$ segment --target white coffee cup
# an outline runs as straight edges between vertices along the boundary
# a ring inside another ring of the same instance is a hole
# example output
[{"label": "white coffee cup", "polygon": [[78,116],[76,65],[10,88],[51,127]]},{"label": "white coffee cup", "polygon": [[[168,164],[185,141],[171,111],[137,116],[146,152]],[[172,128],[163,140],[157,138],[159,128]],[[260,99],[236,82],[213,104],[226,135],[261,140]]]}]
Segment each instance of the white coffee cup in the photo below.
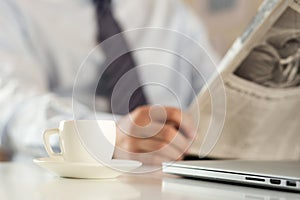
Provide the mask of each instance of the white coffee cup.
[{"label": "white coffee cup", "polygon": [[[68,121],[60,121],[59,128],[46,130],[43,135],[44,143],[45,148],[50,157],[56,158],[61,157],[66,161],[71,162],[78,162],[99,163],[99,161],[108,162],[112,159],[116,140],[116,126],[114,121],[102,120],[72,120]],[[52,148],[50,142],[50,136],[58,133],[59,138],[59,142],[61,151],[60,153],[55,153]],[[91,150],[97,151],[96,157]]]}]

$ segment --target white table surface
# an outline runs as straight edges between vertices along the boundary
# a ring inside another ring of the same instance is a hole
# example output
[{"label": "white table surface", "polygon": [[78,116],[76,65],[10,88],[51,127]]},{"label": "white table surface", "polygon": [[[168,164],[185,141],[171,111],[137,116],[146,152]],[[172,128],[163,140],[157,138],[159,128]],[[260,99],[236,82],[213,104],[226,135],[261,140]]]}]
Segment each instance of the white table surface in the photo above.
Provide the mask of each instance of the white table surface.
[{"label": "white table surface", "polygon": [[174,200],[178,199],[185,200],[193,199],[216,200],[239,200],[243,199],[250,200],[300,200],[300,194],[263,189],[259,189],[248,187],[230,185],[212,182],[208,182],[196,180],[184,179],[177,177],[163,174],[159,172],[140,175],[135,175],[125,174],[116,179],[102,180],[67,179],[57,177],[32,163],[0,163],[0,200],[79,200],[132,199],[163,199]]}]

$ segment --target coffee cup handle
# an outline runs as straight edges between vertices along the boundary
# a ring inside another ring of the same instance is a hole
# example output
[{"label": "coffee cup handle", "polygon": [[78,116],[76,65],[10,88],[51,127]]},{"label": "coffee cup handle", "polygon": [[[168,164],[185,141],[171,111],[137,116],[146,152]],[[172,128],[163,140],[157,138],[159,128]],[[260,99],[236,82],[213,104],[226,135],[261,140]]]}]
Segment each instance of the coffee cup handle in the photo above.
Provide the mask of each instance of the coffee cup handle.
[{"label": "coffee cup handle", "polygon": [[55,153],[52,148],[50,142],[50,136],[55,134],[59,134],[59,129],[55,128],[56,129],[51,129],[45,130],[43,135],[44,143],[45,148],[47,152],[50,157],[61,157],[62,154],[60,153]]}]

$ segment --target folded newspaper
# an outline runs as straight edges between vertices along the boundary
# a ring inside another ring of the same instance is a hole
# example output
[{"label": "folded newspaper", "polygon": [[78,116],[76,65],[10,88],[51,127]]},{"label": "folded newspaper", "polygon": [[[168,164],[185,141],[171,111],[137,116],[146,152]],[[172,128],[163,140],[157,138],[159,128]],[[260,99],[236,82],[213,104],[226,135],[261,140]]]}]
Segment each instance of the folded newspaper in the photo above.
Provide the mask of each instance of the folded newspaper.
[{"label": "folded newspaper", "polygon": [[198,125],[198,134],[190,151],[195,154],[220,158],[260,159],[265,160],[300,160],[300,44],[300,0],[266,0],[261,6],[257,15],[248,29],[234,44],[218,67],[219,75],[214,76],[211,81],[201,91],[197,98],[190,107],[190,111]]}]

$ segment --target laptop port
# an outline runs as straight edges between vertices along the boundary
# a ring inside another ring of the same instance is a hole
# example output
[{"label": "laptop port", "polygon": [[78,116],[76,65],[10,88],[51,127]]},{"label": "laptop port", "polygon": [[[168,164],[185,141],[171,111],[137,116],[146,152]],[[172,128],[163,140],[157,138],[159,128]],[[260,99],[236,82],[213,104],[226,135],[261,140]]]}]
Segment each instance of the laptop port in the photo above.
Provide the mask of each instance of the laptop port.
[{"label": "laptop port", "polygon": [[270,183],[276,185],[280,185],[281,184],[281,180],[275,179],[270,179]]},{"label": "laptop port", "polygon": [[286,185],[292,187],[296,187],[297,186],[296,181],[286,181]]},{"label": "laptop port", "polygon": [[253,177],[245,177],[246,180],[251,181],[261,182],[265,182],[265,179]]}]

